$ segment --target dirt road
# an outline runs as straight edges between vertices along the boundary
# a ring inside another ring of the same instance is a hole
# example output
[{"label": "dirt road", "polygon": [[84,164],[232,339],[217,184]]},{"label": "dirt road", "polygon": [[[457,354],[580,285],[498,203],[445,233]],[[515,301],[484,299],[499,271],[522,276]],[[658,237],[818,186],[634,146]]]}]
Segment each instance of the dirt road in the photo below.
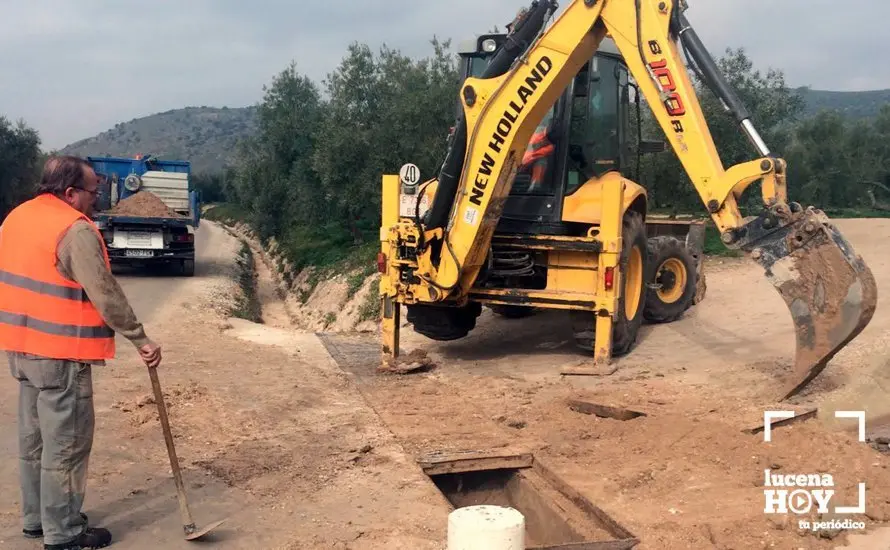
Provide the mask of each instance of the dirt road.
[{"label": "dirt road", "polygon": [[[444,501],[412,464],[406,461],[395,442],[312,335],[292,335],[284,347],[251,343],[225,334],[221,312],[233,290],[234,259],[241,245],[218,226],[205,222],[197,234],[198,256],[195,277],[120,275],[121,283],[150,334],[163,344],[165,360],[159,371],[196,522],[201,525],[227,516],[230,520],[216,531],[217,548],[280,548],[297,549],[366,547],[417,549],[434,548],[442,536]],[[131,345],[122,340],[118,358],[93,373],[97,428],[85,509],[92,523],[110,528],[119,549],[190,548],[195,544],[183,541],[175,493],[148,377]],[[0,386],[0,522],[0,548],[14,550],[38,549],[41,544],[20,537],[16,428],[17,386],[9,376]],[[393,528],[390,517],[415,519]]]},{"label": "dirt road", "polygon": [[[150,333],[164,345],[165,360],[160,373],[197,524],[230,517],[217,534],[215,549],[443,549],[449,503],[418,467],[415,459],[430,453],[477,451],[529,453],[643,542],[637,549],[887,548],[875,540],[890,515],[890,476],[885,455],[856,440],[855,432],[835,433],[817,419],[777,429],[773,443],[741,430],[762,423],[763,409],[776,408],[770,392],[794,350],[788,311],[754,267],[728,259],[708,262],[708,297],[682,320],[670,325],[645,328],[640,344],[610,378],[560,378],[559,365],[579,361],[564,317],[552,313],[516,320],[495,318],[488,310],[468,339],[436,344],[403,329],[403,351],[423,346],[440,366],[434,371],[394,377],[376,373],[378,343],[375,334],[317,336],[292,330],[262,268],[261,298],[272,327],[222,317],[234,290],[234,260],[241,244],[217,226],[206,222],[198,233],[199,259],[195,278],[121,275],[121,281]],[[118,549],[185,548],[167,459],[147,376],[132,346],[121,341],[119,357],[94,373],[97,429],[86,508],[92,522],[112,528]],[[867,482],[866,512],[852,517],[868,524],[870,541],[847,547],[847,535],[837,532],[817,533],[798,528],[797,518],[764,515],[763,469],[786,474],[832,473],[839,505],[855,505],[857,482]],[[870,416],[890,407],[886,393],[878,392],[888,360],[890,317],[880,306],[874,320],[857,341],[837,357],[812,389],[792,404],[797,411],[817,404],[822,411],[867,403]],[[0,549],[38,549],[41,544],[20,537],[15,424],[17,387],[9,377],[0,387],[0,495]],[[887,220],[849,220],[839,224],[873,268],[881,296],[890,290],[890,265],[883,247],[890,233]],[[629,408],[647,415],[625,421],[581,414],[567,407],[569,397]],[[556,529],[549,540],[572,537]]]}]

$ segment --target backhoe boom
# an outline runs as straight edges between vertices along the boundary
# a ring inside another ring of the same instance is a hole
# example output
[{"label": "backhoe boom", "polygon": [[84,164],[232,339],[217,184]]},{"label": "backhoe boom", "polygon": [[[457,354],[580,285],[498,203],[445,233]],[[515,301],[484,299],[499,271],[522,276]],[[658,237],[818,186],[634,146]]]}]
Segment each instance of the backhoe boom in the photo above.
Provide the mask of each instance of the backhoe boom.
[{"label": "backhoe boom", "polygon": [[[536,125],[582,66],[593,54],[608,32],[617,45],[664,132],[716,224],[730,246],[740,246],[733,235],[745,225],[736,200],[750,184],[762,178],[766,204],[785,200],[784,161],[769,156],[724,169],[670,28],[695,36],[680,14],[675,17],[671,3],[656,0],[573,0],[559,18],[539,37],[503,75],[484,78],[467,78],[461,92],[466,124],[466,156],[453,148],[442,172],[426,229],[444,228],[446,248],[428,280],[442,288],[471,287],[482,264],[518,164]],[[721,95],[739,114],[753,141],[762,143],[740,102],[720,78]],[[526,17],[526,25],[545,20],[541,15],[555,11],[556,3],[549,0],[534,2]],[[698,60],[712,75],[719,74],[698,39],[691,41]],[[454,192],[449,193],[450,170],[460,174]],[[441,214],[447,206],[449,213],[447,224]],[[453,160],[464,158],[462,165]]]}]

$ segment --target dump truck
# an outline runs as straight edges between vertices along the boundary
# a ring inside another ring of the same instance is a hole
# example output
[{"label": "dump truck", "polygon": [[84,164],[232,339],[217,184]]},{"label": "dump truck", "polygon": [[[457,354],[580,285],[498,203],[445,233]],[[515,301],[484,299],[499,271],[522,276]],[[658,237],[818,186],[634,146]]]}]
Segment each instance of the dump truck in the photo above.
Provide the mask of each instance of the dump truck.
[{"label": "dump truck", "polygon": [[[488,59],[480,59],[481,73],[464,79],[457,94],[461,105],[438,175],[423,181],[416,165],[406,161],[398,174],[382,174],[380,273],[382,362],[398,360],[401,306],[414,330],[435,340],[463,339],[474,327],[483,305],[521,306],[562,310],[572,316],[575,341],[593,354],[592,360],[564,374],[601,374],[614,357],[632,353],[647,305],[653,273],[663,252],[652,250],[647,224],[650,214],[648,190],[628,176],[622,124],[630,86],[645,99],[725,245],[755,262],[786,304],[795,328],[796,356],[775,396],[782,401],[798,393],[870,323],[878,300],[874,274],[822,210],[790,201],[786,161],[770,149],[758,132],[747,109],[723,75],[686,17],[687,2],[679,0],[570,0],[559,16],[554,0],[535,0],[513,20],[505,40],[480,44]],[[690,67],[721,100],[756,153],[745,163],[723,166],[688,71]],[[743,217],[739,205],[745,191],[759,181],[763,207],[752,216]],[[542,191],[522,197],[522,172],[528,172]],[[538,169],[536,152],[549,149],[548,167]],[[618,55],[605,55],[610,41]]]},{"label": "dump truck", "polygon": [[112,265],[146,266],[163,265],[172,267],[185,276],[193,276],[195,268],[195,233],[200,223],[200,193],[192,187],[190,162],[177,160],[162,160],[151,155],[131,157],[89,156],[87,160],[101,180],[93,219],[105,239]]}]

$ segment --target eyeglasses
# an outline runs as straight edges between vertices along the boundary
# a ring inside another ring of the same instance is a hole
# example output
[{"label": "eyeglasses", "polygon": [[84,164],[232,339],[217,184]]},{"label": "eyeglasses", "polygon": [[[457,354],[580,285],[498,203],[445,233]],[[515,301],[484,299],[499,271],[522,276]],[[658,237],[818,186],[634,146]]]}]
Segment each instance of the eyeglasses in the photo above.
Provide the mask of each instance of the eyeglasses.
[{"label": "eyeglasses", "polygon": [[87,192],[88,193],[94,197],[98,195],[99,190],[89,190],[83,187],[71,186],[71,188]]}]

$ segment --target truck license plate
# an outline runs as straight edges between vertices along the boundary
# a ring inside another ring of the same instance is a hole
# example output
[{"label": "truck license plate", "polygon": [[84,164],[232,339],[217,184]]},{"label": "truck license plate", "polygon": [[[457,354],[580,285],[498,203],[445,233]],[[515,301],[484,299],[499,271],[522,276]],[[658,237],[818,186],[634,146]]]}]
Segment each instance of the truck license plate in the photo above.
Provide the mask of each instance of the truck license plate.
[{"label": "truck license plate", "polygon": [[128,257],[139,257],[137,258],[152,257],[154,251],[148,250],[129,249],[131,250],[126,250],[125,255]]},{"label": "truck license plate", "polygon": [[131,232],[133,231],[127,233],[127,245],[133,247],[150,247],[152,241],[150,232]]}]

